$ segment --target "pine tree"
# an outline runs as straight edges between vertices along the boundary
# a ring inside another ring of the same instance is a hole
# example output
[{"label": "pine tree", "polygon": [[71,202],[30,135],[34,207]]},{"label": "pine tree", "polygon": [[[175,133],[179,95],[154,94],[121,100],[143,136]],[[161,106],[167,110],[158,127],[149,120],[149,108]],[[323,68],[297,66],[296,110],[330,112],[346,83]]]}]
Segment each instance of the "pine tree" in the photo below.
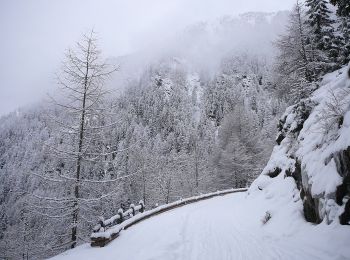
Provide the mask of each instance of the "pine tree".
[{"label": "pine tree", "polygon": [[350,2],[347,0],[330,0],[330,2],[334,5],[338,7],[337,12],[338,15],[340,16],[349,18],[350,14]]},{"label": "pine tree", "polygon": [[331,42],[334,37],[333,34],[333,30],[332,26],[333,22],[330,18],[330,11],[327,6],[327,0],[306,0],[306,5],[308,8],[307,15],[308,13],[308,19],[307,21],[310,25],[312,29],[312,39],[315,43],[317,48],[324,51],[331,49]]},{"label": "pine tree", "polygon": [[339,44],[340,47],[341,45],[340,57],[339,62],[342,64],[347,64],[350,60],[350,2],[346,0],[330,0],[333,5],[337,6],[338,24],[337,32],[338,32],[337,40]]},{"label": "pine tree", "polygon": [[314,51],[314,61],[316,65],[316,71],[317,75],[321,75],[331,70],[334,70],[337,66],[337,61],[339,60],[340,48],[341,48],[339,39],[335,38],[335,31],[333,27],[334,21],[330,18],[331,12],[326,4],[328,4],[326,0],[306,0],[306,6],[308,7],[307,14],[308,15],[307,22],[310,26],[309,37],[309,43],[312,47]]},{"label": "pine tree", "polygon": [[337,7],[337,11],[336,12],[338,16],[339,24],[337,29],[339,36],[338,34],[337,40],[339,44],[340,47],[341,45],[340,53],[340,57],[339,62],[342,64],[347,64],[350,60],[350,1],[346,0],[331,0],[330,2]]},{"label": "pine tree", "polygon": [[339,31],[341,32],[342,36],[341,40],[338,41],[342,44],[341,55],[342,59],[340,60],[342,64],[347,64],[350,60],[350,18],[345,16],[344,17],[340,17],[340,22]]}]

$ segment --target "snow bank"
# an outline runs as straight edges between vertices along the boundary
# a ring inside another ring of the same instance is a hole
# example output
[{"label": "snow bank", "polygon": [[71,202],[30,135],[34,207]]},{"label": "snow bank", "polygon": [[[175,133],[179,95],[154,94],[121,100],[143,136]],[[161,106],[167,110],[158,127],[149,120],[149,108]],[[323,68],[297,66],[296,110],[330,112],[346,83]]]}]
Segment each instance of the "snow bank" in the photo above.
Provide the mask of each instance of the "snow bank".
[{"label": "snow bank", "polygon": [[350,170],[350,83],[349,66],[325,76],[319,89],[309,98],[301,101],[297,104],[288,108],[279,123],[279,133],[276,140],[278,144],[274,148],[270,160],[260,176],[254,181],[249,190],[250,196],[261,196],[269,200],[275,200],[271,205],[271,210],[275,212],[274,217],[282,221],[290,215],[304,215],[307,221],[318,223],[325,221],[328,225],[334,221],[343,224],[349,224]]}]

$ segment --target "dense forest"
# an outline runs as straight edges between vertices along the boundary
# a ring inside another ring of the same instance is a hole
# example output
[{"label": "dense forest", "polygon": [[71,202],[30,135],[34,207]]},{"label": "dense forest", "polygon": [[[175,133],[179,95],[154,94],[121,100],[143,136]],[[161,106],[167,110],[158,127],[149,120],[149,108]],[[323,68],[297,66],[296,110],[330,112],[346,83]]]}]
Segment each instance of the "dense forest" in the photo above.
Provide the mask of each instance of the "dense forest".
[{"label": "dense forest", "polygon": [[[306,0],[305,4],[297,3],[293,11],[274,14],[251,13],[235,18],[224,18],[215,30],[215,34],[232,34],[219,46],[227,48],[215,57],[216,66],[208,68],[192,61],[196,58],[191,51],[181,53],[177,50],[156,58],[142,67],[141,71],[127,81],[123,81],[123,90],[116,95],[107,89],[105,85],[122,84],[113,81],[113,75],[118,74],[128,57],[107,60],[103,57],[94,32],[86,34],[65,56],[62,68],[58,73],[58,91],[49,96],[49,101],[23,108],[0,118],[0,258],[27,259],[50,257],[86,241],[99,216],[112,216],[121,207],[143,200],[148,209],[186,197],[223,189],[249,186],[262,171],[268,160],[275,142],[278,121],[286,107],[308,97],[317,87],[324,74],[340,68],[350,61],[350,2],[331,0],[332,6],[325,0]],[[229,41],[239,36],[236,29],[229,30],[243,25],[253,34],[263,28],[268,37],[263,44],[270,51],[261,53],[248,48],[239,48]],[[208,29],[203,25],[196,25],[183,34],[203,38]],[[282,20],[285,27],[282,31],[275,29]]]}]

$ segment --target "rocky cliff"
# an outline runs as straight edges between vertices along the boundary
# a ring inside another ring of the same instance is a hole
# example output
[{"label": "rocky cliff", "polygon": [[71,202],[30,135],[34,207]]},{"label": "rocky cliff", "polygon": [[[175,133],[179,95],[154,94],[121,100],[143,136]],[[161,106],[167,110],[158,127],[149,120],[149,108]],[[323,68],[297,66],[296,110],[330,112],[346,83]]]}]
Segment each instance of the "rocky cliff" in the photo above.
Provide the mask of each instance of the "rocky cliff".
[{"label": "rocky cliff", "polygon": [[274,148],[269,162],[261,174],[250,187],[249,193],[260,193],[268,199],[274,197],[287,197],[291,199],[282,207],[288,207],[289,212],[300,212],[307,221],[314,223],[324,222],[328,224],[337,222],[344,225],[350,225],[350,65],[325,76],[321,82],[319,89],[314,92],[312,96],[288,108],[280,120],[278,126],[279,133],[276,140],[277,144]]}]

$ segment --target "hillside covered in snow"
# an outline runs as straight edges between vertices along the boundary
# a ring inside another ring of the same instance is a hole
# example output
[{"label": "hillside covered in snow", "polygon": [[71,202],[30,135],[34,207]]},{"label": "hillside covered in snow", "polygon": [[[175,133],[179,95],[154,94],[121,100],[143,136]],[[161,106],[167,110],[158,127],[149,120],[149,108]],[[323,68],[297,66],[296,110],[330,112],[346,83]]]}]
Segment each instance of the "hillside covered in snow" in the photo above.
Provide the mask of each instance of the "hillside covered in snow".
[{"label": "hillside covered in snow", "polygon": [[[109,94],[101,105],[106,113],[99,115],[95,124],[112,125],[98,132],[91,128],[89,140],[94,139],[93,145],[86,143],[86,151],[94,155],[86,159],[81,187],[80,196],[85,197],[80,213],[84,216],[79,225],[81,242],[86,241],[99,215],[110,216],[123,204],[135,203],[142,199],[148,208],[198,194],[236,187],[244,187],[253,181],[265,165],[273,146],[276,131],[275,126],[285,103],[274,98],[271,73],[271,43],[281,30],[288,12],[274,13],[251,13],[235,17],[227,17],[190,26],[178,36],[177,44],[160,42],[160,48],[147,49],[139,53],[108,60],[119,65],[119,69],[108,83],[111,90],[118,89],[117,95]],[[75,155],[72,145],[75,141],[70,134],[74,128],[62,129],[75,121],[75,115],[65,113],[65,107],[56,107],[47,101],[17,110],[0,118],[0,216],[2,226],[0,247],[15,257],[18,253],[17,247],[26,248],[29,255],[51,256],[67,248],[66,242],[69,237],[69,214],[64,212],[73,205],[64,205],[67,201],[54,202],[56,198],[69,198],[73,192],[69,182],[76,164],[68,158]],[[18,242],[15,238],[18,233],[25,234],[29,224],[31,231]],[[259,48],[246,44],[253,39],[261,43]],[[246,33],[232,45],[233,40],[243,29]],[[69,152],[69,156],[63,155],[62,152]],[[95,156],[102,152],[105,156]]]},{"label": "hillside covered in snow", "polygon": [[[161,25],[182,1],[177,0],[169,10],[147,12],[146,5],[132,22],[103,26],[108,32],[110,44],[101,41],[99,33],[92,28],[81,35],[80,39],[63,53],[56,72],[54,81],[42,88],[51,90],[46,99],[0,117],[0,259],[43,259],[55,256],[59,259],[286,259],[350,259],[349,242],[350,235],[350,5],[340,0],[299,0],[289,12],[271,8],[271,12],[253,12],[215,17],[203,21],[191,16],[190,23],[182,23],[182,15]],[[153,30],[157,24],[164,29],[149,34],[140,42],[131,44],[129,34],[143,34],[147,24],[137,25],[141,32],[131,27],[145,14]],[[31,71],[40,77],[39,84],[51,76],[40,72],[32,58]],[[110,53],[115,40],[121,40],[125,51]],[[266,2],[258,1],[262,6],[256,9],[266,10]],[[12,67],[12,74],[25,77]],[[92,246],[107,246],[103,248],[92,248],[87,244],[92,241]],[[126,32],[116,33],[114,26]],[[71,32],[65,31],[62,39]],[[227,193],[247,191],[231,195]],[[32,80],[28,86],[37,84]]]},{"label": "hillside covered in snow", "polygon": [[[227,195],[175,209],[144,221],[120,233],[118,237],[105,248],[92,248],[88,243],[52,259],[67,260],[80,258],[89,259],[103,258],[109,259],[182,259],[315,259],[348,259],[350,255],[348,243],[350,236],[349,221],[349,173],[350,99],[350,68],[346,67],[325,76],[319,89],[308,99],[288,108],[280,121],[277,142],[267,165],[261,174],[253,183],[247,192]],[[337,104],[336,108],[329,104]]]},{"label": "hillside covered in snow", "polygon": [[260,176],[251,186],[250,193],[259,193],[266,198],[290,196],[290,201],[284,205],[272,206],[272,211],[281,211],[281,207],[290,207],[291,213],[298,214],[303,213],[307,221],[318,224],[322,222],[328,224],[332,223],[349,224],[350,218],[350,188],[349,183],[350,163],[350,67],[346,67],[342,69],[326,75],[321,83],[321,87],[309,98],[302,100],[297,104],[288,108],[280,120],[278,125],[279,131],[277,138],[278,145],[274,147],[270,160]]}]

